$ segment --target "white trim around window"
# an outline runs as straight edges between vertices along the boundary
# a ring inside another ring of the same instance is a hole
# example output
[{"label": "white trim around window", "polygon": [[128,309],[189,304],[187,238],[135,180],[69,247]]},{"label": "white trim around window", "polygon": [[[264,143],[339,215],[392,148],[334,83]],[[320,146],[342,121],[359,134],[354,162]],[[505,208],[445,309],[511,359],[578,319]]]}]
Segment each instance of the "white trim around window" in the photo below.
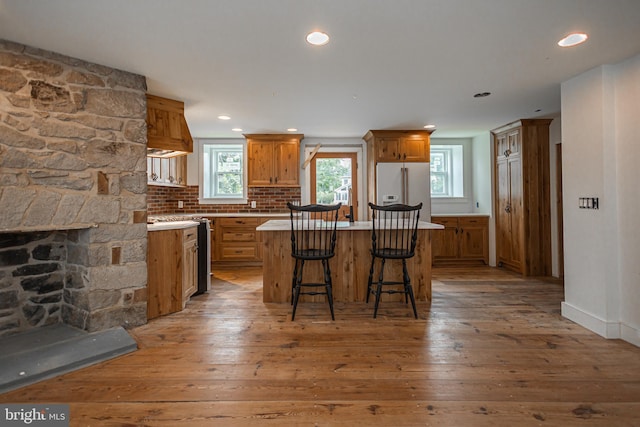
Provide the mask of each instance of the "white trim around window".
[{"label": "white trim around window", "polygon": [[247,194],[247,145],[245,140],[227,140],[201,139],[200,142],[198,159],[199,165],[199,204],[246,204],[248,199]]}]

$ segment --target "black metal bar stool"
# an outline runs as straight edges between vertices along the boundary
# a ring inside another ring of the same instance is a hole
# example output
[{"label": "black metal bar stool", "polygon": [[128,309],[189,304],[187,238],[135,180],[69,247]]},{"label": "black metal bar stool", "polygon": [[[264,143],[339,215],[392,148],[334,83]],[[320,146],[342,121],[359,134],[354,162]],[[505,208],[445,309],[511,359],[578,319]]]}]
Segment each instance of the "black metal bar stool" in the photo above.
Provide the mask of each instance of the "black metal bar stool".
[{"label": "black metal bar stool", "polygon": [[[385,293],[389,294],[404,293],[406,304],[410,298],[415,318],[418,318],[413,290],[405,261],[414,256],[417,238],[419,215],[422,203],[414,206],[399,204],[381,206],[369,203],[372,213],[372,246],[371,253],[372,257],[366,299],[368,304],[370,294],[375,294],[374,318],[376,318],[381,294]],[[388,259],[402,259],[403,275],[402,281],[384,281],[384,274],[385,262]],[[373,281],[375,263],[378,258],[382,261],[377,282]],[[403,285],[402,289],[398,290],[398,285]]]},{"label": "black metal bar stool", "polygon": [[[331,273],[328,260],[333,257],[336,241],[336,232],[338,213],[341,203],[334,205],[311,205],[299,206],[289,203],[286,205],[290,208],[291,228],[292,256],[295,260],[292,281],[292,289],[291,302],[293,306],[292,321],[294,320],[300,295],[327,295],[332,319],[335,320],[334,316]],[[304,265],[306,261],[322,261],[324,281],[320,283],[302,283]],[[318,290],[321,286],[325,290]]]}]

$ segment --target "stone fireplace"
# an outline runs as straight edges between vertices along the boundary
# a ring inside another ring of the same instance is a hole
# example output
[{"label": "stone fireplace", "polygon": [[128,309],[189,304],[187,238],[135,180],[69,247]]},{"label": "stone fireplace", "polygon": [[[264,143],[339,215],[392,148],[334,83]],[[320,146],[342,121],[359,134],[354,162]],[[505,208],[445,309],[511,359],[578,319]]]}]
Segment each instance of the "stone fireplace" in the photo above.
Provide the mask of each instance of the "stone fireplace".
[{"label": "stone fireplace", "polygon": [[0,39],[0,338],[37,327],[62,322],[90,332],[121,326],[134,326],[146,323],[146,97],[146,80],[142,76]]}]

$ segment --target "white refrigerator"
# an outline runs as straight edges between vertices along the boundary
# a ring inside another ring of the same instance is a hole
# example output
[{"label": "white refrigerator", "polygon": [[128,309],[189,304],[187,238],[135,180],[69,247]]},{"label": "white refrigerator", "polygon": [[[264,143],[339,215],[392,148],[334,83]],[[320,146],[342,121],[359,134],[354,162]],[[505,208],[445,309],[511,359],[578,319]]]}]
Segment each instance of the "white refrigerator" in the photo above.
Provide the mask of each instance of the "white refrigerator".
[{"label": "white refrigerator", "polygon": [[411,205],[416,205],[422,201],[423,205],[420,215],[420,220],[430,222],[431,218],[430,173],[430,168],[429,163],[415,163],[378,163],[376,171],[376,196],[377,204],[382,205],[387,205],[399,203]]}]

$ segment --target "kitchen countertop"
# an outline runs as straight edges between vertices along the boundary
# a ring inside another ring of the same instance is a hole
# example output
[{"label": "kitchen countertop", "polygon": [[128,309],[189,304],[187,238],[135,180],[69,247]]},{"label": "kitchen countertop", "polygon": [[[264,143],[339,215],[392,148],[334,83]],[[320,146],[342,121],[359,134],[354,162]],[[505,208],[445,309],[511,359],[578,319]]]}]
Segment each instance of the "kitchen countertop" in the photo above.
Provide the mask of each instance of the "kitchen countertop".
[{"label": "kitchen countertop", "polygon": [[490,214],[486,213],[431,213],[432,218],[433,217],[490,217]]},{"label": "kitchen countertop", "polygon": [[192,227],[196,227],[200,224],[195,221],[184,220],[186,221],[175,221],[159,222],[151,224],[147,224],[147,231],[156,231],[178,229],[184,229]]},{"label": "kitchen countertop", "polygon": [[[255,229],[258,231],[287,231],[291,230],[291,224],[290,220],[269,220]],[[355,221],[351,223],[347,221],[338,221],[337,230],[372,230],[372,221]],[[443,225],[420,221],[418,223],[418,229],[444,229]]]}]

